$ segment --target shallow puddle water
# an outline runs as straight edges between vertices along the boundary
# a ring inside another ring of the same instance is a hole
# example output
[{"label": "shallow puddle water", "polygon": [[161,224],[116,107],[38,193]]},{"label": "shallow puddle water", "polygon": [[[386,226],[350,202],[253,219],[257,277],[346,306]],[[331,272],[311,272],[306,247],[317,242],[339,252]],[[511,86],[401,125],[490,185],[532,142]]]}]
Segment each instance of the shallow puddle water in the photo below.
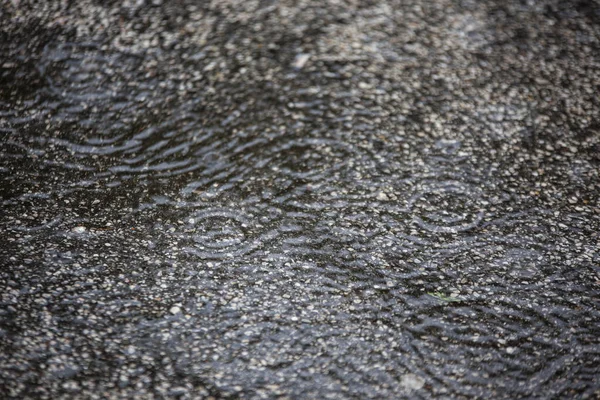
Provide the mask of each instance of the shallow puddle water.
[{"label": "shallow puddle water", "polygon": [[600,396],[600,9],[596,2],[400,1],[128,1],[34,2],[12,0],[0,8],[0,398],[486,398],[596,398]]}]

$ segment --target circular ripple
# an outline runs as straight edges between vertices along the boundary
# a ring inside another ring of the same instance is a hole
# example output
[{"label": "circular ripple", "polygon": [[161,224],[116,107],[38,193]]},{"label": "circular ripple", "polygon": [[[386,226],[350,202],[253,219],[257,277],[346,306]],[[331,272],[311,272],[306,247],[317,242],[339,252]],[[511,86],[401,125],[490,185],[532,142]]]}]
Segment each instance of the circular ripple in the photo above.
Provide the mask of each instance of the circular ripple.
[{"label": "circular ripple", "polygon": [[[415,341],[418,353],[422,359],[420,364],[428,375],[451,387],[458,376],[471,385],[460,388],[463,395],[480,394],[476,397],[493,397],[493,393],[481,385],[483,377],[487,382],[491,379],[510,393],[511,398],[528,397],[541,383],[572,379],[574,372],[571,365],[576,357],[564,349],[571,340],[572,333],[565,329],[569,323],[558,315],[565,310],[557,306],[541,305],[526,292],[507,297],[496,294],[495,301],[488,304],[482,301],[467,305],[440,301],[432,297],[426,301],[430,304],[413,305],[413,314],[407,318],[407,330],[421,340]],[[466,345],[471,349],[468,358],[460,352]],[[519,371],[519,374],[507,374],[506,371]]]},{"label": "circular ripple", "polygon": [[451,140],[443,139],[438,141],[430,148],[428,148],[429,152],[429,160],[434,163],[447,165],[452,164],[459,164],[463,162],[468,158],[466,153],[461,153],[461,142],[457,140]]},{"label": "circular ripple", "polygon": [[479,190],[469,185],[454,181],[447,181],[424,186],[409,199],[408,206],[413,215],[413,221],[420,227],[430,232],[443,233],[455,233],[468,230],[477,226],[483,218],[484,214],[482,207],[481,194]]},{"label": "circular ripple", "polygon": [[219,208],[202,210],[195,213],[186,221],[187,225],[184,230],[183,234],[190,237],[195,244],[190,247],[186,247],[186,251],[204,258],[222,258],[231,255],[241,255],[247,253],[254,247],[248,236],[249,218],[242,213],[227,209]]},{"label": "circular ripple", "polygon": [[259,221],[255,221],[252,214],[225,207],[217,207],[197,211],[189,216],[185,223],[185,227],[178,232],[178,237],[186,243],[182,249],[187,253],[205,259],[223,259],[242,256],[247,254],[260,247],[264,242],[273,238],[277,235],[275,231],[265,231]]}]

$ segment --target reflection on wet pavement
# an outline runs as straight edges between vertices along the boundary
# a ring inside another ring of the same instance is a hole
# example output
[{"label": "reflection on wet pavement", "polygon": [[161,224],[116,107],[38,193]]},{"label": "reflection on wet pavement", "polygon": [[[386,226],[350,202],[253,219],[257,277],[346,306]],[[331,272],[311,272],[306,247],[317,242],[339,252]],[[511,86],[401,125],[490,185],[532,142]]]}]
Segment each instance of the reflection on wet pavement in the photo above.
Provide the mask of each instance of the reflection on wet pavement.
[{"label": "reflection on wet pavement", "polygon": [[0,5],[0,294],[0,397],[14,398],[595,398],[600,396],[600,108],[600,6],[592,1],[499,2],[495,1],[218,1],[32,2],[21,0]]}]

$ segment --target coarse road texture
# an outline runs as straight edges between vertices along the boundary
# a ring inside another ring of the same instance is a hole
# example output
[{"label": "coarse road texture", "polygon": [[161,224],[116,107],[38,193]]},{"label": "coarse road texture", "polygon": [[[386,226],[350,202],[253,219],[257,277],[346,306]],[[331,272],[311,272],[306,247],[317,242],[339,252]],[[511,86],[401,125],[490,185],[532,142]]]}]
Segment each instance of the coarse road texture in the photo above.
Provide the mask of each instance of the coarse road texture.
[{"label": "coarse road texture", "polygon": [[596,0],[536,1],[416,0],[65,1],[0,0],[0,398],[23,399],[176,399],[328,399],[592,399],[600,398],[600,5]]}]

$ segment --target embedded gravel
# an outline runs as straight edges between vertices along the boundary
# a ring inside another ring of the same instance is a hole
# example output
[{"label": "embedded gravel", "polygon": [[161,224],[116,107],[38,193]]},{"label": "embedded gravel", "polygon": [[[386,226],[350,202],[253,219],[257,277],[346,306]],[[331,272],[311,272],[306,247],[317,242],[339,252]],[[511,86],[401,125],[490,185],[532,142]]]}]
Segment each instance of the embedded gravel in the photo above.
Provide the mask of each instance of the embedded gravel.
[{"label": "embedded gravel", "polygon": [[540,1],[406,0],[99,1],[49,1],[10,0],[0,3],[0,397],[17,399],[228,398],[431,399],[600,398],[600,4],[593,0]]}]

